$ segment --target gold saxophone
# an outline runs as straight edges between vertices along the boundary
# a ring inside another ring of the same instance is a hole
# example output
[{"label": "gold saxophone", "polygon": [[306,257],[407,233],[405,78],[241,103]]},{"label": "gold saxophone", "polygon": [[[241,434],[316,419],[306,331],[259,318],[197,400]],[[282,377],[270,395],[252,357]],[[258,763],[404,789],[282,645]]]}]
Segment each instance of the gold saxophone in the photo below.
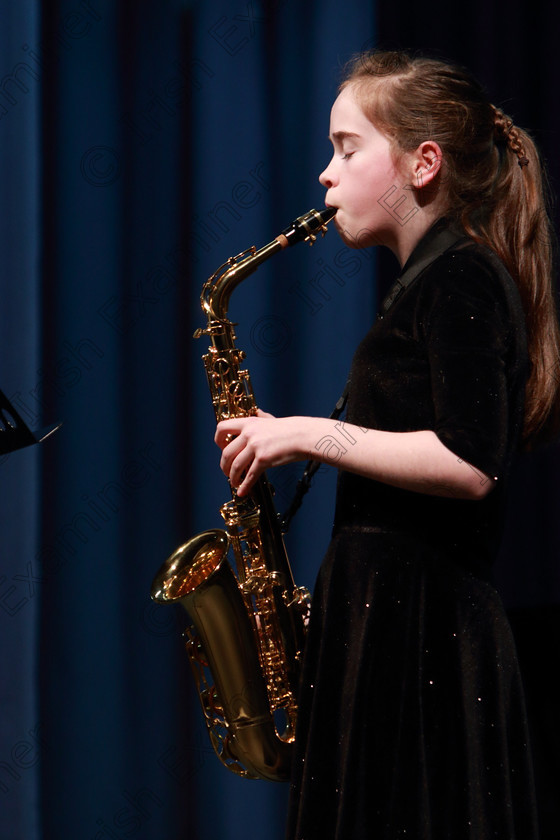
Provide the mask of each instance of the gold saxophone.
[{"label": "gold saxophone", "polygon": [[[186,646],[214,751],[227,768],[243,777],[282,781],[289,777],[297,711],[296,694],[310,602],[309,593],[294,582],[275,508],[271,486],[263,474],[249,497],[239,498],[232,488],[232,499],[219,509],[228,530],[208,530],[190,539],[169,557],[153,580],[151,597],[158,603],[180,603],[188,613],[192,624],[185,632]],[[203,358],[217,421],[257,414],[257,408],[248,372],[239,368],[246,355],[235,346],[234,324],[226,318],[231,292],[262,263],[281,250],[302,240],[313,244],[319,232],[323,233],[336,211],[329,208],[322,211],[310,210],[259,251],[254,246],[227,261],[203,285],[200,304],[207,317],[207,326],[194,332],[196,338],[206,334],[212,342]],[[230,544],[233,550],[236,572],[226,560]]]}]

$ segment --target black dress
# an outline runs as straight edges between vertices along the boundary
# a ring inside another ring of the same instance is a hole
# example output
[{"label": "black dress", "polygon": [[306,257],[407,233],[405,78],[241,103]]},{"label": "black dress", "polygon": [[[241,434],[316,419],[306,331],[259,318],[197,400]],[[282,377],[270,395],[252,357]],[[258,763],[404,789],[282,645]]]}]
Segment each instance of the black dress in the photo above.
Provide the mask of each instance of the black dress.
[{"label": "black dress", "polygon": [[[287,836],[292,840],[533,840],[537,837],[531,767],[522,687],[513,640],[500,598],[490,582],[490,569],[499,545],[504,502],[504,485],[521,430],[526,367],[524,319],[516,287],[498,259],[488,249],[464,239],[441,254],[442,221],[437,223],[415,249],[404,270],[422,270],[375,324],[359,346],[352,367],[346,420],[360,427],[400,432],[430,429],[485,482],[490,475],[495,486],[480,502],[405,491],[345,472],[340,472],[333,537],[315,587],[301,691]],[[339,425],[339,443],[352,446],[352,434]]]}]

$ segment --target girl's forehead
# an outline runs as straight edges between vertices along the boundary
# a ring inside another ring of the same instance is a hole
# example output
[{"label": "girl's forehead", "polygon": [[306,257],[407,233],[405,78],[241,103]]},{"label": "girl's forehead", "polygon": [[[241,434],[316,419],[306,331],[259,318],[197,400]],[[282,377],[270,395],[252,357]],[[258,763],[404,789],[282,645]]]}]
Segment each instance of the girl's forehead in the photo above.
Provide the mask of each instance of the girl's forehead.
[{"label": "girl's forehead", "polygon": [[354,87],[351,85],[347,85],[342,89],[333,103],[332,110],[346,110],[351,111],[355,108],[361,110],[358,101]]},{"label": "girl's forehead", "polygon": [[348,88],[344,88],[340,93],[333,104],[331,111],[331,122],[349,120],[355,119],[360,120],[360,118],[365,119],[365,115],[360,107],[356,98],[352,91]]},{"label": "girl's forehead", "polygon": [[331,111],[330,124],[330,136],[331,140],[341,136],[351,134],[365,136],[378,133],[376,127],[366,116],[352,87],[349,85],[342,90],[333,104]]}]

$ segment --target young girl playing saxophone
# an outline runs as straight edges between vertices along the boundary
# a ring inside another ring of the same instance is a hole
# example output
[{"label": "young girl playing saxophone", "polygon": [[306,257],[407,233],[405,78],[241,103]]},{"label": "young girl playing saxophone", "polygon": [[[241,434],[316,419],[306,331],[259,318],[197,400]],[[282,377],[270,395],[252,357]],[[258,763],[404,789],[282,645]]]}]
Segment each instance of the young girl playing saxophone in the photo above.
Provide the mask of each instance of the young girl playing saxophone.
[{"label": "young girl playing saxophone", "polygon": [[[435,60],[376,51],[355,59],[332,108],[330,130],[334,156],[320,177],[340,235],[348,247],[388,246],[400,262],[401,273],[352,361],[344,434],[353,444],[335,450],[339,478],[333,536],[315,587],[300,697],[288,832],[289,840],[520,840],[536,840],[537,829],[522,685],[509,623],[489,576],[500,542],[507,479],[515,453],[557,432],[559,334],[552,287],[550,223],[546,212],[539,158],[530,137],[488,101],[480,86],[463,70]],[[310,458],[331,463],[333,447],[323,445],[340,421],[308,417],[260,416],[228,420],[217,425],[216,442],[222,448],[221,467],[242,497],[265,468]],[[390,190],[404,190],[415,211],[402,218],[382,200]]]}]

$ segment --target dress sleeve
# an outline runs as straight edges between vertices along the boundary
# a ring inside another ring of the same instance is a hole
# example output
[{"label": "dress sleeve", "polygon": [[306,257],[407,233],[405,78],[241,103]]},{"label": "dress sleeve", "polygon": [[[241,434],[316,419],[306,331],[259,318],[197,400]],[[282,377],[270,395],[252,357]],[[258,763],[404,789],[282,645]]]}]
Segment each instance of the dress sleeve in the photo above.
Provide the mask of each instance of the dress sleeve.
[{"label": "dress sleeve", "polygon": [[457,252],[443,257],[437,271],[427,284],[423,284],[425,306],[423,320],[424,335],[427,345],[435,420],[434,431],[445,446],[484,475],[499,478],[505,470],[510,452],[510,396],[508,383],[511,354],[511,319],[506,291],[502,279],[484,262]]}]

